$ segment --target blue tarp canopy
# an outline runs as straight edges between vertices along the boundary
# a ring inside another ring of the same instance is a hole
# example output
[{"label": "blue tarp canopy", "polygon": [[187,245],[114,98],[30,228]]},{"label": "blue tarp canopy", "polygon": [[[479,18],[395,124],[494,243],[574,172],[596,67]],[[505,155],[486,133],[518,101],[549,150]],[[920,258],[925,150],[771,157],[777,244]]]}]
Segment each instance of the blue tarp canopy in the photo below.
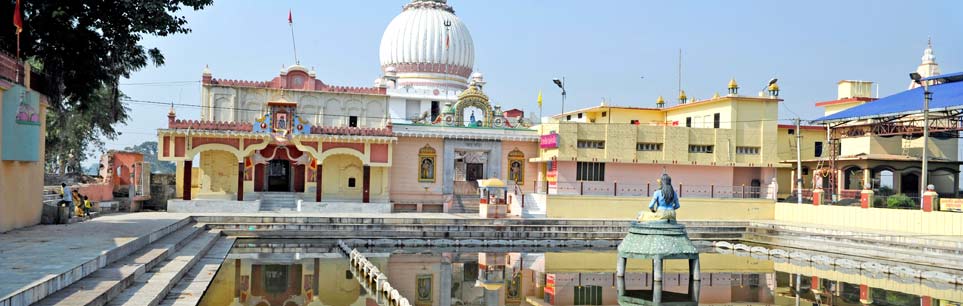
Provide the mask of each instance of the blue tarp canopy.
[{"label": "blue tarp canopy", "polygon": [[[901,92],[886,97],[813,120],[814,123],[827,123],[894,116],[918,113],[922,113],[924,96],[922,86],[914,89]],[[963,109],[963,82],[954,76],[963,75],[963,73],[953,73],[927,78],[927,80],[940,80],[946,82],[941,84],[929,86],[932,95],[932,99],[929,105],[931,111],[945,111]]]}]

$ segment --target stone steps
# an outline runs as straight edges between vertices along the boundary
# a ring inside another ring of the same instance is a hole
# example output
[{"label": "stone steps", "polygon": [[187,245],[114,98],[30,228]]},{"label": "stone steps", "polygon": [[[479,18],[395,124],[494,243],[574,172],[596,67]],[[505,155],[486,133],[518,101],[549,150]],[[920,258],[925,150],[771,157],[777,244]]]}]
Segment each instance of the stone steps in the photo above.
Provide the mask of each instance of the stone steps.
[{"label": "stone steps", "polygon": [[[774,227],[753,227],[748,229],[743,241],[751,243],[774,245],[804,249],[818,250],[823,252],[849,255],[915,264],[923,264],[955,269],[963,269],[963,249],[946,248],[930,245],[888,241],[887,239],[877,235],[842,233],[834,235],[823,233],[815,233],[811,230],[796,230],[792,227],[788,228]],[[927,254],[932,256],[918,256],[921,254]]]},{"label": "stone steps", "polygon": [[104,305],[134,283],[137,278],[161,263],[177,251],[182,248],[203,231],[204,225],[193,224],[195,225],[185,226],[144,247],[139,250],[100,269],[66,287],[42,299],[34,305],[92,305],[97,306]]},{"label": "stone steps", "polygon": [[[157,229],[125,242],[117,243],[113,247],[100,251],[100,255],[79,263],[75,266],[68,266],[59,271],[52,271],[44,277],[36,280],[27,285],[15,290],[4,296],[0,297],[0,305],[7,306],[22,306],[31,305],[64,291],[71,286],[103,270],[103,275],[112,273],[103,269],[112,268],[115,273],[120,265],[128,264],[126,259],[141,255],[153,245],[182,230],[189,227],[194,222],[189,218],[184,218],[171,224]],[[0,280],[8,280],[9,275],[0,275]]]},{"label": "stone steps", "polygon": [[211,230],[197,236],[194,240],[178,251],[170,258],[147,273],[137,278],[135,284],[107,304],[114,306],[140,306],[145,305],[156,306],[163,300],[174,286],[211,248],[220,237],[220,230]]},{"label": "stone steps", "polygon": [[[610,225],[626,227],[630,226],[631,220],[605,220],[583,219],[482,219],[460,218],[438,218],[422,217],[418,218],[404,217],[339,217],[307,216],[274,216],[256,215],[238,216],[201,215],[193,217],[196,221],[208,224],[246,224],[250,223],[281,224],[366,224],[389,225],[489,225],[550,225],[555,226],[582,225],[601,226]],[[687,220],[679,222],[687,226],[729,226],[746,227],[751,223],[746,221]]]},{"label": "stone steps", "polygon": [[297,207],[297,199],[294,193],[280,192],[265,192],[261,194],[261,202],[260,211],[295,211]]},{"label": "stone steps", "polygon": [[477,195],[454,195],[453,206],[449,209],[449,213],[466,213],[470,214],[475,213],[475,214],[479,213],[479,199]]},{"label": "stone steps", "polygon": [[225,237],[216,241],[214,245],[189,271],[170,291],[159,304],[163,306],[194,306],[199,304],[201,298],[216,274],[234,244],[235,238],[231,237]]}]

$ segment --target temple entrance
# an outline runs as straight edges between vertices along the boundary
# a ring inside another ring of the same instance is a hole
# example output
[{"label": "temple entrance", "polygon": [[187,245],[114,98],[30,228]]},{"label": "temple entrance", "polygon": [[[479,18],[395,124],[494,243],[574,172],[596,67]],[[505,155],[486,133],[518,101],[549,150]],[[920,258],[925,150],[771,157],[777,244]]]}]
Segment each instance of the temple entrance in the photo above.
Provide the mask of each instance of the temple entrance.
[{"label": "temple entrance", "polygon": [[267,191],[276,192],[292,192],[291,165],[289,161],[285,160],[270,160],[267,166],[266,177]]},{"label": "temple entrance", "polygon": [[476,182],[481,179],[485,179],[484,174],[484,164],[480,163],[466,163],[466,181],[472,182]]}]

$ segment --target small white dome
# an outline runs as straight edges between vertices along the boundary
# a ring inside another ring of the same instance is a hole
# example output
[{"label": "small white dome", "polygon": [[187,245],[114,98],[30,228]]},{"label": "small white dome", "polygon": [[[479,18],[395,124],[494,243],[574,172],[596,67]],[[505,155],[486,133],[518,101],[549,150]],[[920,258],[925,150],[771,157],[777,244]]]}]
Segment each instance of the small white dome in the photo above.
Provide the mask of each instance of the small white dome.
[{"label": "small white dome", "polygon": [[[454,14],[454,10],[443,0],[414,0],[404,7],[403,11],[390,22],[383,35],[380,47],[380,63],[382,68],[394,67],[398,73],[446,73],[468,78],[474,63],[474,48],[472,38],[466,25]],[[445,22],[450,22],[450,28],[446,31]]]}]

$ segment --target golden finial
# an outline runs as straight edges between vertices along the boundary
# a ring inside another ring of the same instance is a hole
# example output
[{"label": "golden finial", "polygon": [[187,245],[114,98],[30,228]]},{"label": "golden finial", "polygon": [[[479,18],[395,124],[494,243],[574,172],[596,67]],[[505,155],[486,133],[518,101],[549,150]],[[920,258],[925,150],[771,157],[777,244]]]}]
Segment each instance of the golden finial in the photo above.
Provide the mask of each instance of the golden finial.
[{"label": "golden finial", "polygon": [[716,99],[720,97],[719,93],[717,92],[715,92],[712,98],[712,99]]},{"label": "golden finial", "polygon": [[659,96],[657,99],[656,104],[661,105],[663,105],[665,102],[663,96]]},{"label": "golden finial", "polygon": [[778,91],[779,89],[779,85],[778,87],[777,83],[773,82],[773,83],[769,85],[768,90],[771,91]]},{"label": "golden finial", "polygon": [[730,89],[734,89],[738,88],[738,85],[735,79],[733,77],[728,84],[728,88]]},{"label": "golden finial", "polygon": [[683,100],[683,101],[687,99],[687,98],[686,94],[684,90],[680,90],[680,93],[678,98],[680,99],[678,100]]}]

